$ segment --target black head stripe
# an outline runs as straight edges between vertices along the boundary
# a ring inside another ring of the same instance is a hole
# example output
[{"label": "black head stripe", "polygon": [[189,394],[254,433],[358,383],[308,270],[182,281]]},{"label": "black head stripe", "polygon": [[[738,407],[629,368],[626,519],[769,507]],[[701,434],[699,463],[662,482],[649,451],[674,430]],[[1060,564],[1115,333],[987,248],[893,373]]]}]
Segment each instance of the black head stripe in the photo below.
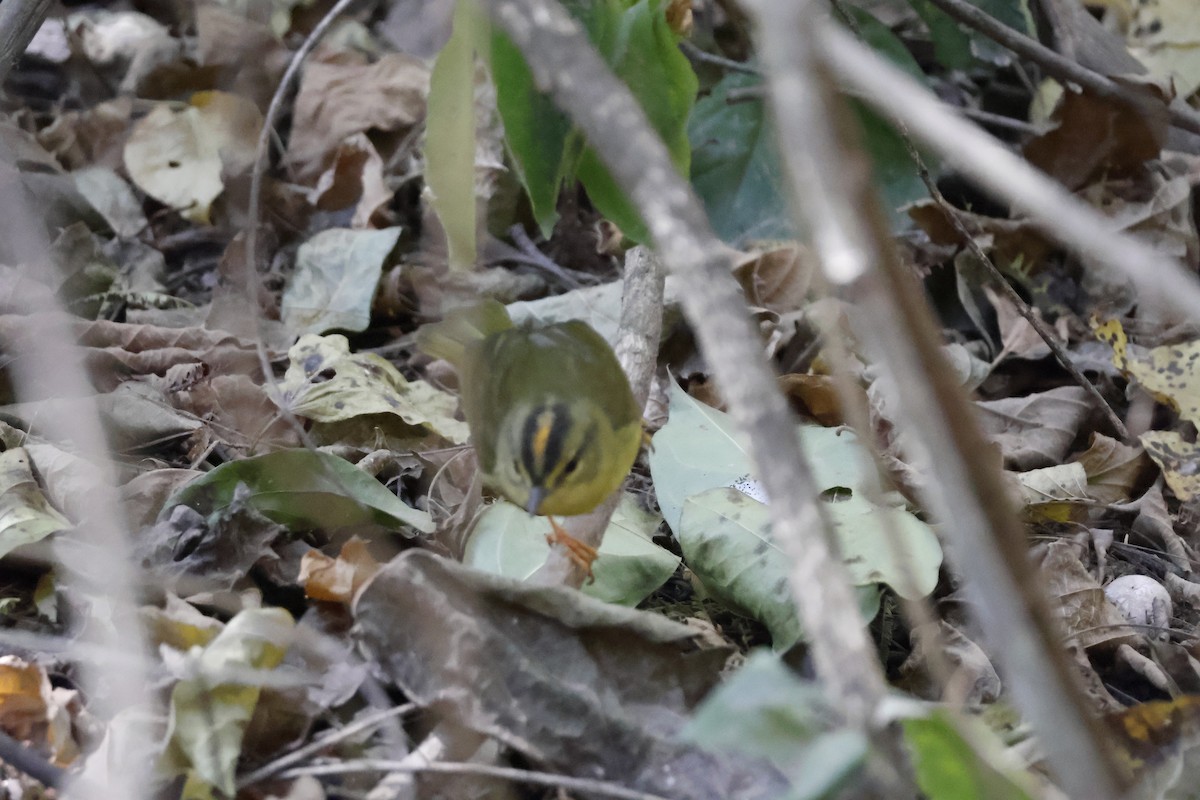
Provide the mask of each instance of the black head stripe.
[{"label": "black head stripe", "polygon": [[544,483],[552,469],[561,459],[571,420],[570,410],[565,403],[543,404],[532,411],[526,420],[522,434],[521,453],[523,462],[529,477],[536,486]]}]

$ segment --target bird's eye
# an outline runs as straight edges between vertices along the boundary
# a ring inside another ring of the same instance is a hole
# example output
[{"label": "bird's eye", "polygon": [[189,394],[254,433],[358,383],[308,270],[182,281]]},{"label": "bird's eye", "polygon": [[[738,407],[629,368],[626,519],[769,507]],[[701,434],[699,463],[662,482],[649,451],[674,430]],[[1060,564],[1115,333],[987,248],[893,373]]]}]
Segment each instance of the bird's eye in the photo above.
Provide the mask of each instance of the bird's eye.
[{"label": "bird's eye", "polygon": [[570,475],[578,468],[579,464],[578,458],[573,458],[565,464],[563,471],[565,475]]}]

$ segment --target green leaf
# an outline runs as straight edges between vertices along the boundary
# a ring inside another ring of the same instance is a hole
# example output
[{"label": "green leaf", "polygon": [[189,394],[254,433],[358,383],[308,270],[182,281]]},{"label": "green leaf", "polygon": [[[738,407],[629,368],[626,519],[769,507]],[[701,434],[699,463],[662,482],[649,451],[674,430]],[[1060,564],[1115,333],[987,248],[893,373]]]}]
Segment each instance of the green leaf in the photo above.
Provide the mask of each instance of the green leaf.
[{"label": "green leaf", "polygon": [[[578,175],[598,209],[617,224],[628,237],[641,241],[648,237],[640,217],[596,155],[587,149],[580,156],[569,143],[572,136],[570,123],[549,98],[539,92],[523,58],[509,39],[498,33],[493,38],[491,57],[492,71],[497,88],[497,102],[505,127],[508,145],[544,233],[548,232],[555,219],[554,208],[560,186]],[[678,50],[677,39],[666,24],[663,0],[642,0],[627,7],[616,0],[595,3],[567,2],[567,9],[584,28],[594,46],[637,99],[671,153],[673,162],[685,175],[691,158],[686,122],[695,100],[698,82],[685,56]]]},{"label": "green leaf", "polygon": [[[687,59],[678,48],[677,38],[666,23],[662,0],[639,0],[622,15],[612,50],[605,53],[618,78],[625,83],[648,116],[651,125],[664,141],[676,168],[683,176],[688,174],[691,155],[687,126],[698,88],[698,81]],[[638,242],[648,241],[649,235],[641,217],[594,152],[589,148],[580,159],[578,174],[594,204],[609,219],[616,223],[627,237]]]},{"label": "green leaf", "polygon": [[506,142],[520,178],[530,199],[534,216],[544,237],[549,236],[557,219],[556,204],[559,191],[564,179],[564,156],[567,137],[571,130],[571,124],[549,96],[537,91],[533,76],[518,49],[504,33],[495,30],[491,45],[491,65],[493,78],[497,88],[497,105],[504,124]]},{"label": "green leaf", "polygon": [[807,800],[832,796],[862,764],[868,751],[868,742],[862,734],[846,730],[828,730],[828,720],[834,716],[825,704],[825,692],[815,685],[799,679],[776,657],[764,651],[753,652],[737,673],[705,699],[681,734],[683,738],[711,750],[728,751],[768,760],[789,778],[793,787],[786,800]]},{"label": "green leaf", "polygon": [[408,506],[373,477],[340,458],[320,451],[290,450],[229,462],[190,482],[174,493],[164,505],[159,520],[165,519],[175,505],[185,504],[205,515],[224,509],[233,502],[235,492],[243,483],[250,492],[247,502],[270,519],[294,529],[317,528],[334,530],[372,523],[403,532],[404,525],[428,534],[435,528],[428,514]]},{"label": "green leaf", "polygon": [[[726,604],[762,622],[771,634],[773,648],[779,651],[787,650],[803,637],[789,582],[792,561],[771,539],[769,514],[766,506],[735,488],[715,488],[691,497],[686,501],[677,537],[689,567],[699,577],[711,594]],[[880,593],[874,585],[859,586],[857,593],[860,615],[864,621],[872,619],[878,611]],[[854,573],[850,556],[846,554],[848,565]],[[877,582],[860,580],[864,584]]]},{"label": "green leaf", "polygon": [[[661,516],[643,511],[631,495],[625,493],[605,533],[594,568],[595,582],[583,586],[584,593],[611,603],[634,606],[660,586],[673,574],[680,561],[679,557],[652,542],[651,538],[661,521]],[[551,527],[545,518],[531,516],[513,504],[502,501],[491,505],[481,514],[468,540],[463,558],[465,565],[503,576],[525,581],[545,561],[549,548],[545,538]]]},{"label": "green leaf", "polygon": [[[800,235],[786,199],[782,162],[775,143],[774,132],[761,97],[744,97],[745,91],[761,88],[760,77],[732,72],[720,81],[709,95],[698,102],[688,127],[693,149],[691,183],[704,203],[717,235],[732,244],[765,239],[794,238]],[[904,141],[888,121],[858,102],[850,103],[862,130],[862,146],[872,160],[874,179],[894,229],[906,228],[911,221],[897,209],[928,195]],[[933,173],[938,169],[937,157],[922,153],[926,165]],[[732,103],[730,95],[744,95]],[[908,57],[909,65],[915,69],[915,63]]]},{"label": "green leaf", "polygon": [[[935,711],[927,717],[907,719],[902,722],[905,739],[912,751],[918,786],[929,800],[1027,800],[1031,796],[992,764],[1003,763],[1007,755],[994,735],[980,724],[971,724],[973,734],[970,741],[966,740],[945,712]],[[970,724],[969,720],[960,720],[960,724]]]},{"label": "green leaf", "polygon": [[364,331],[370,322],[371,303],[382,272],[382,264],[397,243],[401,229],[395,227],[379,230],[329,229],[316,234],[298,248],[295,271],[283,295],[281,312],[284,323],[296,334],[319,333],[335,329]]},{"label": "green leaf", "polygon": [[[952,69],[966,69],[972,66],[971,57],[999,66],[1009,65],[1013,59],[1012,53],[982,34],[961,25],[926,0],[910,0],[914,9],[923,19],[930,30],[935,46],[935,54],[941,64]],[[1036,29],[1026,0],[967,0],[973,5],[1023,35],[1037,39]],[[969,49],[969,56],[964,55],[964,45]]]},{"label": "green leaf", "polygon": [[[727,487],[754,487],[750,461],[727,415],[689,397],[679,387],[672,387],[669,422],[656,435],[649,461],[660,508],[683,548],[687,564],[712,588],[763,620],[777,638],[776,647],[786,646],[799,625],[786,621],[791,599],[783,600],[790,560],[770,541],[767,508],[749,497],[736,498]],[[857,585],[886,583],[905,598],[920,598],[935,587],[942,558],[940,546],[931,528],[907,511],[897,493],[883,493],[868,455],[851,431],[804,425],[797,428],[798,441],[812,469],[816,489],[822,493],[845,563]]]},{"label": "green leaf", "polygon": [[948,70],[966,70],[975,65],[970,36],[959,24],[927,0],[909,0],[913,8],[925,23],[928,28],[934,49],[934,54],[936,61]]},{"label": "green leaf", "polygon": [[[875,185],[880,194],[882,203],[894,230],[901,230],[911,226],[911,221],[906,212],[900,210],[904,205],[927,198],[928,191],[919,174],[905,141],[887,119],[877,114],[863,103],[851,100],[850,105],[857,115],[862,133],[862,145],[871,158]],[[940,162],[934,154],[921,151],[922,159],[931,174],[937,174]]]},{"label": "green leaf", "polygon": [[909,50],[888,26],[879,21],[876,17],[864,9],[853,6],[846,7],[862,41],[909,75],[922,83],[926,82],[926,76]]},{"label": "green leaf", "polygon": [[432,202],[446,234],[451,268],[472,268],[477,256],[475,181],[475,46],[479,36],[479,11],[472,0],[457,0],[454,12],[452,34],[438,55],[431,72],[426,121],[425,154],[425,181],[432,194]]},{"label": "green leaf", "polygon": [[169,745],[163,759],[176,774],[188,772],[232,798],[235,793],[235,776],[244,734],[256,707],[261,690],[258,685],[238,681],[233,674],[237,670],[247,673],[257,670],[272,670],[280,664],[290,643],[295,623],[286,611],[275,607],[243,610],[201,651],[193,650],[188,655],[188,677],[178,682],[172,692],[169,727]]},{"label": "green leaf", "polygon": [[783,172],[775,141],[773,128],[768,121],[763,97],[747,97],[733,103],[730,94],[761,87],[761,79],[753,75],[731,72],[715,85],[711,93],[697,102],[688,130],[692,148],[691,183],[702,201],[716,233],[725,241],[736,244],[748,240],[795,238],[798,232],[784,195]]},{"label": "green leaf", "polygon": [[[909,226],[908,214],[898,211],[902,206],[927,197],[927,191],[905,141],[886,118],[874,112],[864,103],[851,100],[851,107],[857,116],[862,134],[862,145],[871,158],[874,181],[894,229],[899,230]],[[862,40],[900,69],[922,83],[926,83],[926,76],[908,49],[892,30],[869,13],[859,8],[849,7]],[[934,154],[922,152],[922,158],[931,173],[937,173],[938,161]]]},{"label": "green leaf", "polygon": [[28,454],[24,448],[19,447],[0,453],[0,558],[23,545],[39,541],[52,534],[71,527],[71,523],[50,505],[33,475]]}]

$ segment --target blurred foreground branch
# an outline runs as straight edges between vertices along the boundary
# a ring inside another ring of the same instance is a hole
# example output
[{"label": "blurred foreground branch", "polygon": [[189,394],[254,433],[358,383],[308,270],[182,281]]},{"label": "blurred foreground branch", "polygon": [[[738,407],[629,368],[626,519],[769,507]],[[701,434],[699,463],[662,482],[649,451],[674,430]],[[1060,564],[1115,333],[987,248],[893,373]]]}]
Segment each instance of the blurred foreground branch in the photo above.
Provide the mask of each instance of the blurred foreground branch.
[{"label": "blurred foreground branch", "polygon": [[648,226],[660,257],[672,272],[681,277],[682,303],[740,431],[747,439],[757,471],[772,502],[769,507],[775,540],[793,561],[791,587],[810,641],[818,675],[829,690],[831,705],[840,710],[851,724],[865,730],[886,689],[873,647],[866,634],[844,566],[835,558],[818,514],[813,483],[796,445],[793,419],[765,361],[763,349],[732,275],[725,248],[712,232],[703,209],[685,179],[674,170],[666,148],[625,86],[613,76],[572,18],[554,0],[492,0],[485,4],[495,23],[507,33],[523,53],[536,80],[583,131],[620,186],[633,201]]}]

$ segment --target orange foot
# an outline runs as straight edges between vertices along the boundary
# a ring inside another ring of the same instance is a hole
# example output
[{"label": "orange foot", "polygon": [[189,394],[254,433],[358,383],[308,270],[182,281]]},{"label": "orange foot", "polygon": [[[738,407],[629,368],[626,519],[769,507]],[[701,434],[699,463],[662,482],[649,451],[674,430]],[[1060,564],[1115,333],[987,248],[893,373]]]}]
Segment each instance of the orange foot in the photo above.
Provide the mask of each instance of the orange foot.
[{"label": "orange foot", "polygon": [[551,546],[560,545],[567,549],[569,558],[586,572],[587,583],[595,582],[592,565],[598,556],[597,550],[573,537],[551,517],[547,517],[552,527],[552,533],[546,536],[547,542]]}]

